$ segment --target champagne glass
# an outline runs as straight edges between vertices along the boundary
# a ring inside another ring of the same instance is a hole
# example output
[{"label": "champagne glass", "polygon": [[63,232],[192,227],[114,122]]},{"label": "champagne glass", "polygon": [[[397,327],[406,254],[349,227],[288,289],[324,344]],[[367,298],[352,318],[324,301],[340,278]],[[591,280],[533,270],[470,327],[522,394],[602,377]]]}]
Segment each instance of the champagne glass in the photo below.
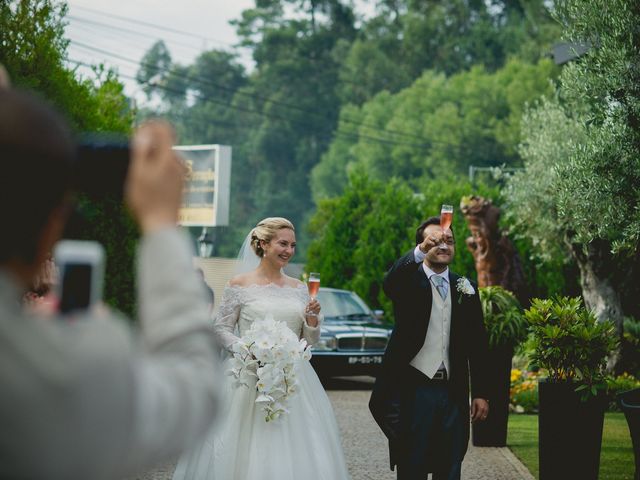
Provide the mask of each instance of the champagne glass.
[{"label": "champagne glass", "polygon": [[440,217],[440,225],[444,232],[449,228],[452,222],[453,210],[453,206],[449,205],[443,204],[441,208]]},{"label": "champagne glass", "polygon": [[318,293],[320,285],[320,273],[314,272],[310,272],[308,279],[308,288],[311,299],[315,299]]},{"label": "champagne glass", "polygon": [[[320,274],[316,272],[310,272],[307,283],[308,285],[309,294],[312,300],[316,298],[319,290],[320,284]],[[317,314],[309,312],[307,315],[312,316],[317,316]]]}]

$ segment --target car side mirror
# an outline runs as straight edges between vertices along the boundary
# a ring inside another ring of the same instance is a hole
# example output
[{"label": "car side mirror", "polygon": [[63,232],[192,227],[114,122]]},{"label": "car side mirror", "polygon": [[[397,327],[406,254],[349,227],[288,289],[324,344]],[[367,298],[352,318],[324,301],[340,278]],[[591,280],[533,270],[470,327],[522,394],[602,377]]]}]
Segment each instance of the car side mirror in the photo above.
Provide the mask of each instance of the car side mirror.
[{"label": "car side mirror", "polygon": [[381,320],[383,319],[384,315],[384,311],[382,310],[374,310],[373,313],[373,315],[376,319]]}]

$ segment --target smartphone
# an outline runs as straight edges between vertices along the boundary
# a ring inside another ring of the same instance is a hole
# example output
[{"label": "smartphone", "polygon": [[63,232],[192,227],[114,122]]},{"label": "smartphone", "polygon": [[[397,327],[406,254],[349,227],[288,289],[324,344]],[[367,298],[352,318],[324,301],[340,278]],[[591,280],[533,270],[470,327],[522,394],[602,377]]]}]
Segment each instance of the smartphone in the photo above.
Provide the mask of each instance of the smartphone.
[{"label": "smartphone", "polygon": [[99,302],[102,298],[105,256],[103,247],[100,243],[92,241],[62,240],[55,245],[54,252],[54,261],[58,269],[58,283],[56,287],[56,293],[59,300],[59,310],[63,315],[80,310],[87,310]]}]

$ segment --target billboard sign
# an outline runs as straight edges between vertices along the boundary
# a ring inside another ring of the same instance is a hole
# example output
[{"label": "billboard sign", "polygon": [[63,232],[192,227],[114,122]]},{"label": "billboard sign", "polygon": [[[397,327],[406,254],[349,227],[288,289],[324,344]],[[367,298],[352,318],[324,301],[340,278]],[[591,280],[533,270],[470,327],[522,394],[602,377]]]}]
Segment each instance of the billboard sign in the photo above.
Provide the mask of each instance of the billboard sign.
[{"label": "billboard sign", "polygon": [[227,226],[229,218],[230,181],[231,163],[232,159],[230,146],[220,145],[195,145],[191,146],[178,146],[174,147],[185,160],[187,168],[187,181],[185,187],[183,202],[179,212],[179,224],[183,226],[200,226],[204,227]]}]

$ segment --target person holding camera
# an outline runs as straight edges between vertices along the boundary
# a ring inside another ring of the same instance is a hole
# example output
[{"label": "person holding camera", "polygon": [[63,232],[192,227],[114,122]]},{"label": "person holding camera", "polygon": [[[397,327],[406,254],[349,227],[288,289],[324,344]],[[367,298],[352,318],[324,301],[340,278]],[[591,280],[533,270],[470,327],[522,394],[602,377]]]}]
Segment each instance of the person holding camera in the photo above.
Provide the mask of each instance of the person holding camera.
[{"label": "person holding camera", "polygon": [[61,234],[70,208],[70,173],[75,147],[65,123],[48,105],[26,93],[0,89],[0,217],[5,224],[0,239],[0,386],[0,478],[45,479],[116,479],[148,467],[180,452],[207,431],[215,416],[220,378],[216,368],[217,351],[200,281],[193,270],[189,240],[175,227],[183,186],[184,168],[172,149],[173,137],[171,127],[158,121],[141,126],[133,137],[129,171],[126,184],[126,200],[143,233],[138,252],[138,303],[140,338],[134,337],[121,319],[110,313],[75,312],[74,322],[53,319],[44,323],[20,305],[22,294],[31,289],[41,267]]}]

